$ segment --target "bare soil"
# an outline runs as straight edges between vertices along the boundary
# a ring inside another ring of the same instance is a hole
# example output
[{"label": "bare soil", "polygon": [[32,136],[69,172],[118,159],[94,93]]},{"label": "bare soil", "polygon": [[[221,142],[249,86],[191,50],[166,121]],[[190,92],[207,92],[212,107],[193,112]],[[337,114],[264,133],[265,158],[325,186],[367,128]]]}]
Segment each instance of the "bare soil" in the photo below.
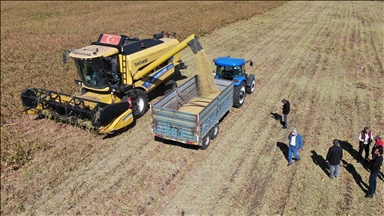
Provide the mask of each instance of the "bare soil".
[{"label": "bare soil", "polygon": [[[305,2],[290,2],[264,14],[245,21],[237,22],[199,39],[209,59],[220,56],[242,57],[253,60],[254,66],[246,71],[256,75],[256,88],[254,93],[246,97],[244,105],[240,109],[232,108],[221,122],[219,135],[206,150],[198,150],[171,142],[159,142],[152,137],[149,112],[137,121],[131,128],[113,136],[99,136],[81,129],[47,120],[35,120],[30,116],[24,116],[6,127],[46,140],[50,144],[50,148],[35,155],[34,159],[20,169],[2,174],[1,193],[1,214],[58,215],[249,215],[383,215],[384,190],[383,169],[378,179],[376,195],[372,200],[364,198],[368,185],[369,171],[360,164],[356,164],[358,132],[367,124],[375,134],[384,134],[383,67],[384,56],[382,2],[329,2],[309,1]],[[339,178],[329,179],[325,156],[334,139],[339,139],[344,150],[344,156]],[[304,137],[304,148],[300,153],[301,161],[287,167],[287,136],[294,127]],[[288,129],[282,129],[281,123],[275,118],[281,115],[281,98],[287,98],[291,104]],[[191,50],[185,49],[183,58],[190,67],[181,74],[187,77],[195,76],[197,69],[195,57]],[[181,79],[178,84],[187,80]]]}]

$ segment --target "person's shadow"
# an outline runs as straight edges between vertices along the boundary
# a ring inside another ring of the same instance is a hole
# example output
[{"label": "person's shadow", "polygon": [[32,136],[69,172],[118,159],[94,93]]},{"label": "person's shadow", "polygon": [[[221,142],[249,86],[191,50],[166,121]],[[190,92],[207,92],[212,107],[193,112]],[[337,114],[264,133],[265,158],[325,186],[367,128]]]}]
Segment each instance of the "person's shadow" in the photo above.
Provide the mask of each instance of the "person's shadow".
[{"label": "person's shadow", "polygon": [[342,164],[343,162],[344,166],[349,173],[351,173],[355,181],[358,185],[363,191],[364,193],[368,193],[368,190],[369,186],[363,181],[361,177],[358,173],[353,165],[348,163],[343,159],[342,160]]},{"label": "person's shadow", "polygon": [[384,182],[384,173],[383,172],[379,172],[378,178]]},{"label": "person's shadow", "polygon": [[354,147],[347,141],[339,140],[339,143],[343,150],[347,151],[355,160],[358,160],[358,151],[352,148]]},{"label": "person's shadow", "polygon": [[279,147],[287,161],[288,161],[288,147],[285,143],[279,142],[277,142],[277,146]]},{"label": "person's shadow", "polygon": [[325,158],[324,160],[323,156],[317,154],[316,151],[313,150],[311,151],[312,155],[311,157],[314,163],[322,169],[327,176],[331,175],[330,174],[330,172],[328,170],[328,163],[327,165]]},{"label": "person's shadow", "polygon": [[274,118],[274,119],[279,121],[281,125],[284,125],[284,123],[281,115],[277,113],[271,113],[271,117]]},{"label": "person's shadow", "polygon": [[[354,149],[352,145],[347,141],[339,140],[339,143],[343,150],[347,151],[357,162],[359,156],[358,155],[358,151]],[[370,163],[364,160],[360,162],[365,170],[370,171]]]}]

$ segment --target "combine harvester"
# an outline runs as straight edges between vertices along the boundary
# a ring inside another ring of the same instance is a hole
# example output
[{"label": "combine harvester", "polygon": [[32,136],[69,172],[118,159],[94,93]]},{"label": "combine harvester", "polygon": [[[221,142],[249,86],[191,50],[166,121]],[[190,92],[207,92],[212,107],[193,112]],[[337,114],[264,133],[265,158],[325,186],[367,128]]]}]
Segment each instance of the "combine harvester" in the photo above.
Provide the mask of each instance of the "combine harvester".
[{"label": "combine harvester", "polygon": [[[42,116],[88,128],[101,134],[110,134],[131,124],[135,118],[140,118],[148,111],[148,94],[162,84],[171,85],[171,89],[176,88],[176,82],[170,78],[177,70],[185,68],[182,60],[181,51],[189,45],[195,54],[202,48],[196,36],[192,35],[180,42],[175,38],[176,34],[170,35],[162,32],[156,34],[150,39],[130,38],[124,35],[100,34],[98,40],[83,48],[73,50],[68,54],[74,61],[80,80],[74,81],[82,87],[82,94],[78,96],[64,94],[54,91],[29,87],[21,93],[22,104],[27,113]],[[63,52],[63,62],[66,63],[67,52]]]}]

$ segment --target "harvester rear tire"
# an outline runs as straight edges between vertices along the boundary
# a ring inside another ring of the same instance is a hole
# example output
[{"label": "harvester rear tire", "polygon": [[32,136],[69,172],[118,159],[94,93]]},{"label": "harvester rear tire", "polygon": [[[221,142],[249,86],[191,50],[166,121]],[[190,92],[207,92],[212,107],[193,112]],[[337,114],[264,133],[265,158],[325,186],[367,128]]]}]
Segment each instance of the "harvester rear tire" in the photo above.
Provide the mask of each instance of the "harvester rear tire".
[{"label": "harvester rear tire", "polygon": [[139,118],[141,117],[147,112],[148,108],[148,98],[146,92],[140,89],[139,89],[137,90],[136,91],[136,97],[133,103],[134,105],[133,110],[133,114],[135,118]]},{"label": "harvester rear tire", "polygon": [[202,150],[206,150],[209,146],[211,140],[210,138],[210,134],[207,134],[200,142],[200,149]]},{"label": "harvester rear tire", "polygon": [[239,85],[234,87],[233,105],[236,108],[240,108],[243,104],[245,100],[246,92],[245,83],[243,82]]}]

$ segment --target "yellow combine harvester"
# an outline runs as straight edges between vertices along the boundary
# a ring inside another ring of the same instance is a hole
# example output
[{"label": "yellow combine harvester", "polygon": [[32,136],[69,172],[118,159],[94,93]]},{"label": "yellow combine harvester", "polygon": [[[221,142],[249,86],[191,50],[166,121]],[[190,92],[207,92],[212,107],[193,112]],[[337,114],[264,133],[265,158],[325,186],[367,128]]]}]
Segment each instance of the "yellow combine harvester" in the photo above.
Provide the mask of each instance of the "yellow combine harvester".
[{"label": "yellow combine harvester", "polygon": [[[99,133],[104,134],[112,133],[129,125],[137,118],[142,116],[148,111],[148,98],[147,94],[166,81],[175,86],[175,81],[169,80],[170,76],[177,70],[185,68],[182,60],[181,51],[189,45],[195,54],[202,48],[196,36],[192,35],[180,42],[176,39],[175,34],[171,35],[162,32],[156,34],[150,39],[130,38],[124,35],[101,34],[97,41],[93,42],[88,46],[70,51],[69,56],[74,60],[80,80],[75,80],[82,88],[82,94],[78,96],[64,94],[53,91],[28,87],[21,95],[22,104],[28,113],[52,118],[59,121],[63,121],[89,128]],[[66,52],[63,56],[63,62],[66,63]]]}]

